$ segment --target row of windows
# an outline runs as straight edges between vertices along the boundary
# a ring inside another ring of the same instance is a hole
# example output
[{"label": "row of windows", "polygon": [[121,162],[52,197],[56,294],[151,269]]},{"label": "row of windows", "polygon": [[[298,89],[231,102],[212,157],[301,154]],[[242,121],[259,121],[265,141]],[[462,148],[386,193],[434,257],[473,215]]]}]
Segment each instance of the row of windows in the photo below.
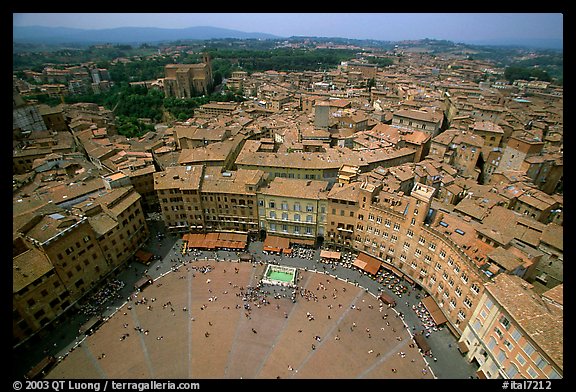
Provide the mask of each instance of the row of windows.
[{"label": "row of windows", "polygon": [[[459,264],[454,262],[453,256],[448,256],[447,266],[452,269],[455,274],[460,274],[459,277],[463,284],[468,284],[469,280],[469,276],[466,272],[462,272]],[[378,247],[378,243],[373,239],[365,238],[364,243],[369,245],[371,243],[373,248]],[[419,248],[416,248],[413,255],[417,259],[422,258],[423,250]],[[477,295],[480,291],[480,286],[474,282],[471,286],[472,291]],[[405,241],[403,245],[403,251],[408,252],[411,247],[411,243],[409,241]],[[434,242],[428,242],[428,250],[434,252],[437,246]],[[380,235],[380,230],[369,226],[367,232],[373,231],[375,235]],[[427,241],[423,236],[420,236],[418,242],[421,245],[425,245]],[[397,235],[390,235],[390,242],[394,244],[398,239]],[[440,258],[445,259],[446,257],[446,252],[443,248],[439,253]],[[407,229],[407,237],[412,238],[414,235],[413,230]],[[437,262],[435,269],[439,271],[443,271],[443,266]],[[388,232],[383,232],[382,236],[387,242],[389,237]],[[427,254],[424,259],[427,264],[431,262],[431,257]],[[381,242],[380,247],[381,251],[386,249],[386,245]],[[361,235],[356,235],[356,241],[362,242]],[[363,225],[358,223],[357,228],[359,230],[363,230]],[[388,253],[393,254],[394,252],[394,248],[390,247]],[[446,271],[444,274],[448,276]]]},{"label": "row of windows", "polygon": [[[301,215],[299,214],[294,214],[293,217],[293,221],[300,222],[301,220]],[[277,216],[275,211],[270,211],[269,214],[269,218],[272,219],[277,219]],[[281,215],[281,219],[284,220],[289,220],[289,216],[288,213],[282,213]],[[306,222],[311,223],[313,222],[313,216],[311,215],[306,215]]]},{"label": "row of windows", "polygon": [[[373,227],[367,224],[366,229],[366,233],[371,234],[378,236],[382,233],[382,237],[386,239],[388,238],[388,232],[381,230],[377,227]],[[406,234],[408,238],[414,238],[414,231],[411,229],[407,229]],[[419,245],[425,245],[427,241],[423,236],[419,236],[418,241]],[[393,231],[399,232],[401,227],[399,223],[393,223]],[[356,228],[360,231],[364,231],[364,225],[358,222]],[[436,244],[430,241],[429,245],[429,249],[434,251],[436,248]],[[390,228],[392,222],[386,218],[385,223],[385,227]],[[411,226],[415,224],[415,220],[412,218]],[[446,254],[443,250],[441,253],[443,258]],[[362,215],[359,215],[359,219],[361,220]]]},{"label": "row of windows", "polygon": [[[66,255],[70,255],[71,254],[76,250],[80,249],[82,246],[80,242],[78,241],[75,242],[75,248],[74,245],[67,248],[65,250]],[[92,238],[88,235],[87,235],[83,237],[83,241],[84,243],[88,243],[91,239]],[[62,254],[58,254],[57,256],[59,260],[62,260],[63,259],[63,255]]]},{"label": "row of windows", "polygon": [[[286,211],[290,210],[287,202],[282,202],[279,204],[272,200],[268,202],[268,208],[285,210]],[[302,211],[300,204],[301,203],[294,203],[293,206],[292,210],[295,211]],[[305,208],[306,213],[307,212],[314,212],[314,206],[309,204],[307,204]],[[325,207],[324,206],[320,207],[320,213],[325,213]],[[264,200],[259,200],[259,206],[264,206]]]},{"label": "row of windows", "polygon": [[[33,298],[29,298],[27,301],[28,306],[31,307],[35,305],[36,304],[36,300]],[[48,296],[48,290],[46,289],[42,289],[40,292],[40,294],[43,298],[47,296]],[[60,287],[61,285],[59,281],[57,280],[58,281],[54,281],[54,288]]]},{"label": "row of windows", "polygon": [[[426,124],[424,123],[415,123],[413,124],[412,120],[407,120],[408,126],[416,129],[420,126],[421,129],[425,130],[426,128]],[[400,124],[404,124],[405,120],[403,118],[399,118],[399,122]]]},{"label": "row of windows", "polygon": [[[412,260],[410,266],[414,270],[419,270],[419,277],[422,282],[429,272],[426,266],[419,266],[416,260]],[[436,289],[447,301],[450,297],[450,294],[448,290],[447,291],[441,281]],[[443,278],[450,286],[454,288],[455,284],[453,277],[449,276],[447,272],[444,272]],[[467,296],[464,297],[463,304],[470,309],[474,306],[472,299]],[[364,242],[366,251],[371,243],[373,248],[373,249],[377,247],[377,243],[366,238]],[[431,289],[437,282],[436,276],[433,273],[428,282],[428,285]],[[455,287],[454,292],[457,297],[462,297],[463,293],[463,289],[459,286]],[[401,254],[399,258],[401,263],[405,263],[408,260],[406,254]],[[473,290],[477,295],[481,287],[476,284],[473,284],[474,290]],[[395,251],[394,247],[390,246],[388,249],[388,255],[393,255]],[[426,255],[424,261],[429,265],[432,259],[430,255]],[[456,299],[451,299],[450,306],[453,310],[456,306]],[[379,247],[382,252],[386,251],[386,245],[382,242]],[[441,270],[442,268],[441,263],[436,263],[435,270]],[[468,279],[467,275],[463,274],[464,276],[463,283],[467,283]],[[391,242],[396,242],[397,237],[393,235]],[[361,237],[356,235],[356,241],[361,242]],[[376,254],[374,249],[371,253]],[[389,260],[389,256],[387,256],[387,260]]]},{"label": "row of windows", "polygon": [[[340,210],[339,214],[341,215],[339,216],[345,216],[345,210]],[[349,217],[354,217],[354,211],[349,211]],[[336,209],[333,208],[332,211],[332,215],[336,215]]]},{"label": "row of windows", "polygon": [[[444,285],[441,281],[437,286],[436,291],[439,293],[443,293],[445,298],[448,299],[450,296],[449,291],[445,289]],[[466,307],[471,308],[473,307],[473,301],[467,296],[463,299],[463,303]],[[437,281],[436,276],[432,275],[429,281],[429,285],[430,289]],[[454,293],[459,297],[463,296],[462,295],[462,291],[460,287],[457,287],[454,291]],[[453,302],[453,307],[455,307],[456,303],[456,299],[453,299],[454,303]]]},{"label": "row of windows", "polygon": [[[301,174],[296,174],[289,172],[290,173],[281,172],[283,173],[277,172],[275,172],[274,175],[276,177],[285,178],[289,178],[293,179],[295,178],[299,179],[301,178]],[[321,175],[308,174],[304,174],[304,179],[308,179],[313,180],[322,178],[321,177]],[[325,177],[327,177],[326,174]],[[301,169],[296,169],[299,170]]]},{"label": "row of windows", "polygon": [[[313,235],[313,231],[312,227],[308,226],[303,228],[298,226],[289,226],[287,224],[277,225],[274,223],[269,223],[269,230],[273,232],[280,231],[284,233],[301,234]],[[289,227],[293,230],[289,232]]]},{"label": "row of windows", "polygon": [[[526,371],[532,378],[540,378],[539,373],[531,366],[534,365],[544,373],[549,364],[538,352],[532,359],[532,357],[536,350],[528,343],[522,348],[526,356],[531,360],[531,364],[527,366]],[[519,353],[511,360],[506,368],[506,373],[509,378],[514,378],[519,372],[519,367],[524,368],[528,363],[528,361],[522,353]],[[510,353],[514,347],[507,339],[502,345],[507,349],[499,348],[496,358],[501,367],[509,357]],[[496,351],[497,342],[495,338],[491,337],[487,346],[492,353]],[[550,369],[547,373],[549,378],[560,378],[559,374],[554,369]]]},{"label": "row of windows", "polygon": [[[197,191],[191,190],[186,190],[180,191],[180,189],[170,189],[166,191],[164,190],[159,190],[158,193],[163,196],[165,193],[177,195],[184,194],[191,194],[195,195]],[[205,195],[201,196],[202,201],[216,201],[220,202],[221,201],[228,202],[229,198],[228,196],[221,196]],[[254,200],[247,200],[240,198],[234,197],[230,197],[230,202],[234,204],[237,203],[242,205],[247,203],[252,204]],[[181,196],[179,196],[172,198],[161,198],[162,202],[182,202],[183,200]],[[193,198],[186,198],[186,202],[190,203],[197,203],[199,199]]]},{"label": "row of windows", "polygon": [[225,216],[220,215],[216,216],[206,216],[206,220],[207,222],[212,221],[229,222],[248,223],[256,220],[255,218],[249,217],[243,219],[243,217],[233,216]]},{"label": "row of windows", "polygon": [[[526,340],[521,346],[519,343],[523,335],[519,329],[513,327],[509,319],[503,314],[498,320],[499,325],[509,332],[509,337],[518,344],[516,346],[507,338],[502,330],[498,325],[493,328],[499,340],[502,340],[502,344],[507,350],[500,349],[496,357],[500,364],[503,364],[505,360],[509,358],[509,353],[516,347],[521,347],[524,354],[518,353],[514,359],[515,363],[510,362],[510,367],[515,367],[517,363],[520,367],[524,367],[528,362],[527,357],[537,367],[543,372],[549,364],[536,350],[532,344]],[[493,336],[491,336],[487,346],[493,353],[497,345],[497,339]],[[530,365],[526,371],[532,378],[537,378],[538,374]],[[551,379],[559,376],[555,370],[551,369],[548,375]],[[474,330],[479,330],[482,326],[480,318],[474,324]],[[488,309],[492,308],[493,302],[488,299],[485,304]],[[516,373],[506,374],[513,377]],[[481,317],[485,318],[486,315],[481,313]]]},{"label": "row of windows", "polygon": [[[354,201],[343,200],[329,199],[330,202],[335,204],[352,205],[352,206],[356,205],[356,202]],[[335,212],[332,213],[335,214]]]},{"label": "row of windows", "polygon": [[[191,198],[186,198],[184,201],[182,197],[175,197],[171,198],[162,198],[161,201],[163,203],[183,203],[195,205],[198,204],[198,200],[195,198],[189,199]],[[234,209],[236,206],[253,205],[254,201],[250,199],[247,200],[243,199],[230,198],[230,202]],[[221,202],[228,203],[228,197],[224,197],[202,196],[202,200],[206,202],[210,201],[211,202]],[[228,208],[228,206],[225,207]]]}]

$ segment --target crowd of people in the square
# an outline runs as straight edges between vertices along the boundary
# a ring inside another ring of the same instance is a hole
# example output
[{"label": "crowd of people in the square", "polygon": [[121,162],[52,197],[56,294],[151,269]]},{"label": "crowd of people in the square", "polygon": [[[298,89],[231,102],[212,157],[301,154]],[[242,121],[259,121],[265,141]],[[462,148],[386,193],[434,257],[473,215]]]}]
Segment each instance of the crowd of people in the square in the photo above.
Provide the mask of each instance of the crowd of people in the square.
[{"label": "crowd of people in the square", "polygon": [[122,298],[119,292],[125,285],[123,281],[116,279],[110,279],[104,286],[86,300],[81,307],[80,312],[81,314],[91,316],[100,315],[105,308],[109,300]]},{"label": "crowd of people in the square", "polygon": [[420,320],[423,328],[422,332],[424,333],[425,337],[430,337],[431,333],[439,330],[439,328],[434,321],[429,312],[421,301],[416,305],[412,305],[412,308]]},{"label": "crowd of people in the square", "polygon": [[400,298],[402,298],[402,295],[406,294],[408,290],[408,287],[402,283],[402,279],[390,272],[380,270],[377,274],[377,281],[387,288],[395,294]]},{"label": "crowd of people in the square", "polygon": [[297,257],[308,260],[312,260],[315,258],[316,250],[310,247],[296,244],[293,244],[291,250],[292,248],[292,252],[287,255],[289,257]]}]

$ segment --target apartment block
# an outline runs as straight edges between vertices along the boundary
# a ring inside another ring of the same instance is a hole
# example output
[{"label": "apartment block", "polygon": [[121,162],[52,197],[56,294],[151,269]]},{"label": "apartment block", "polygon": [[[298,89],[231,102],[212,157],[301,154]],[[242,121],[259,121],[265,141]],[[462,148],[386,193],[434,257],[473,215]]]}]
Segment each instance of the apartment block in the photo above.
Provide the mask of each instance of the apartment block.
[{"label": "apartment block", "polygon": [[26,250],[13,258],[14,271],[13,300],[13,323],[16,327],[13,332],[14,345],[19,343],[46,327],[99,283],[100,279],[109,271],[107,262],[96,240],[96,235],[86,217],[80,218],[55,213],[43,216],[36,216],[17,230]]},{"label": "apartment block", "polygon": [[70,299],[73,303],[78,300],[108,272],[108,266],[103,253],[96,241],[96,234],[86,218],[70,217],[55,213],[37,218],[35,224],[23,228],[22,235],[45,254],[54,266],[54,271],[65,286],[70,295]]},{"label": "apartment block", "polygon": [[461,177],[477,180],[480,175],[480,169],[476,167],[484,142],[482,138],[474,134],[467,131],[449,129],[432,139],[430,150],[431,155],[437,155],[443,159],[443,161],[453,166]]},{"label": "apartment block", "polygon": [[560,153],[550,154],[534,155],[527,158],[521,163],[521,170],[526,170],[526,175],[544,192],[550,195],[554,193],[563,183],[563,155],[561,151]]},{"label": "apartment block", "polygon": [[[362,183],[353,244],[354,249],[364,252],[380,261],[383,268],[387,269],[422,287],[428,292],[446,319],[437,321],[444,324],[457,336],[461,334],[469,319],[488,278],[450,235],[446,234],[441,220],[433,220],[435,213],[430,207],[435,188],[417,183],[409,196],[402,193],[389,193],[370,183]],[[455,227],[452,231],[458,236],[467,235],[465,231]]]},{"label": "apartment block", "polygon": [[61,212],[22,214],[16,220],[13,263],[13,334],[14,344],[18,344],[51,325],[65,312],[102,283],[109,275],[129,262],[148,237],[148,231],[139,201],[140,195],[131,186],[102,192],[95,196],[88,196],[83,202],[77,202],[67,211],[57,207],[48,210]]},{"label": "apartment block", "polygon": [[254,140],[247,140],[235,161],[236,167],[248,169],[259,169],[278,177],[302,179],[336,181],[340,168],[344,165],[358,166],[362,171],[374,169],[379,166],[386,167],[396,166],[408,162],[414,162],[416,150],[409,148],[382,148],[366,151],[354,151],[343,147],[327,148],[323,151],[307,152],[294,151],[286,152],[273,152],[263,151],[263,142]]},{"label": "apartment block", "polygon": [[200,230],[204,229],[204,219],[200,193],[203,176],[203,165],[188,165],[186,166],[172,166],[161,172],[154,173],[154,188],[157,193],[161,212],[164,223],[169,231],[184,232],[191,230]]},{"label": "apartment block", "polygon": [[483,140],[483,145],[482,150],[485,157],[492,151],[500,147],[503,139],[504,131],[502,127],[490,121],[477,121],[471,126],[473,134],[480,136]]},{"label": "apartment block", "polygon": [[521,167],[524,160],[534,155],[538,155],[543,149],[544,143],[538,139],[526,134],[513,134],[508,141],[507,144],[503,150],[503,154],[499,165],[495,172],[502,172],[508,170],[519,170]]},{"label": "apartment block", "polygon": [[289,237],[295,240],[302,240],[308,244],[315,244],[318,239],[324,237],[326,231],[327,215],[327,208],[328,182],[320,180],[293,179],[276,177],[265,187],[261,188],[258,194],[258,213],[261,232],[268,234]]},{"label": "apartment block", "polygon": [[239,232],[253,234],[258,234],[257,191],[263,184],[266,178],[264,172],[260,170],[253,170],[223,171],[218,167],[206,167],[201,186],[201,204],[204,212],[205,228],[209,231],[218,231]]},{"label": "apartment block", "polygon": [[360,190],[359,183],[355,181],[351,183],[346,181],[348,183],[340,182],[336,183],[329,191],[327,197],[327,213],[326,234],[324,240],[325,244],[334,246],[338,248],[345,248],[352,249],[353,245],[354,233],[359,203],[358,202]]},{"label": "apartment block", "polygon": [[256,234],[258,230],[257,199],[257,192],[266,179],[265,172],[258,170],[250,170],[226,171],[220,166],[189,165],[168,167],[165,171],[154,174],[155,189],[158,195],[159,203],[163,219],[169,231],[186,233],[188,232],[223,231],[249,233]]},{"label": "apartment block", "polygon": [[85,201],[75,205],[72,210],[76,214],[87,217],[96,235],[97,241],[105,257],[108,268],[114,270],[128,263],[134,255],[145,243],[149,237],[149,232],[146,222],[141,202],[142,198],[132,185],[109,190],[90,197]]},{"label": "apartment block", "polygon": [[210,115],[215,116],[225,114],[230,114],[237,109],[239,105],[237,103],[225,102],[211,102],[200,106],[198,110],[199,114]]},{"label": "apartment block", "polygon": [[392,121],[392,125],[403,127],[428,133],[432,138],[438,135],[443,124],[443,112],[439,111],[429,111],[409,109],[402,109],[393,113]]},{"label": "apartment block", "polygon": [[38,249],[32,247],[13,257],[13,313],[12,344],[16,345],[44,327],[63,313],[73,302],[69,292],[56,272],[54,266],[45,253]]},{"label": "apartment block", "polygon": [[553,379],[563,377],[563,285],[559,285],[540,296],[534,293],[529,284],[517,276],[500,273],[492,282],[487,283],[474,312],[460,339],[462,349],[468,361],[477,363],[479,377],[491,379],[497,378],[514,379]]}]

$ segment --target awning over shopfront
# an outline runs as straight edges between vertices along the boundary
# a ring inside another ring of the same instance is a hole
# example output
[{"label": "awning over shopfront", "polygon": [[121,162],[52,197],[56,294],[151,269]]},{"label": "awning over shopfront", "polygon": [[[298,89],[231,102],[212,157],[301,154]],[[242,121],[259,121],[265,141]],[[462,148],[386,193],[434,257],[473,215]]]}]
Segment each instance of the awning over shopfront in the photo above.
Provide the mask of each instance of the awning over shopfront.
[{"label": "awning over shopfront", "polygon": [[210,233],[206,234],[192,233],[184,234],[182,238],[187,244],[187,248],[204,249],[245,249],[247,242],[247,234],[233,233]]},{"label": "awning over shopfront", "polygon": [[282,249],[286,249],[290,248],[290,239],[283,237],[276,236],[272,235],[268,235],[264,241],[263,246],[263,250],[268,250],[265,248],[274,248],[279,249],[274,251],[280,252]]},{"label": "awning over shopfront", "polygon": [[136,251],[135,256],[138,261],[145,264],[151,263],[150,262],[153,256],[153,253],[149,252],[140,249]]},{"label": "awning over shopfront", "polygon": [[458,347],[459,351],[463,354],[466,354],[469,350],[464,341],[460,341],[459,343],[458,341]]},{"label": "awning over shopfront", "polygon": [[407,275],[404,275],[404,279],[409,283],[412,285],[414,285],[414,281]]},{"label": "awning over shopfront", "polygon": [[321,250],[320,255],[321,258],[324,258],[336,260],[340,260],[341,256],[341,254],[340,252],[324,250]]},{"label": "awning over shopfront", "polygon": [[187,242],[187,247],[190,248],[203,248],[203,243],[205,236],[204,234],[184,234],[183,236],[183,240]]},{"label": "awning over shopfront", "polygon": [[384,303],[388,305],[394,306],[396,305],[396,301],[395,300],[392,296],[384,292],[381,292],[379,299]]},{"label": "awning over shopfront", "polygon": [[204,242],[207,249],[215,249],[219,247],[219,239],[218,241],[219,234],[217,233],[207,233],[205,236],[205,240]]},{"label": "awning over shopfront", "polygon": [[315,243],[316,242],[312,239],[291,238],[290,238],[290,240],[289,240],[291,244],[298,244],[302,245],[309,246],[313,247]]},{"label": "awning over shopfront", "polygon": [[247,253],[244,253],[240,254],[240,260],[243,261],[251,261],[253,258],[251,254]]},{"label": "awning over shopfront", "polygon": [[430,351],[430,347],[426,339],[422,334],[418,333],[419,334],[415,334],[413,338],[416,343],[423,353],[428,353],[426,352]]},{"label": "awning over shopfront", "polygon": [[430,314],[435,324],[438,325],[444,324],[448,321],[437,304],[431,296],[427,296],[421,300],[424,305]]},{"label": "awning over shopfront", "polygon": [[134,285],[134,288],[138,290],[141,290],[149,285],[153,283],[153,279],[150,276],[146,275],[138,280]]},{"label": "awning over shopfront", "polygon": [[393,266],[390,265],[386,263],[383,263],[382,266],[386,269],[393,273],[398,277],[402,278],[404,274],[399,270]]},{"label": "awning over shopfront", "polygon": [[94,316],[90,319],[79,328],[79,334],[82,335],[84,334],[89,335],[93,333],[102,323],[103,325],[104,319],[100,316]]},{"label": "awning over shopfront", "polygon": [[354,259],[353,265],[373,275],[377,273],[381,265],[379,260],[367,254],[360,252],[355,260]]},{"label": "awning over shopfront", "polygon": [[25,378],[29,380],[36,380],[43,377],[51,368],[57,364],[58,360],[52,355],[46,356],[31,369],[26,373]]}]

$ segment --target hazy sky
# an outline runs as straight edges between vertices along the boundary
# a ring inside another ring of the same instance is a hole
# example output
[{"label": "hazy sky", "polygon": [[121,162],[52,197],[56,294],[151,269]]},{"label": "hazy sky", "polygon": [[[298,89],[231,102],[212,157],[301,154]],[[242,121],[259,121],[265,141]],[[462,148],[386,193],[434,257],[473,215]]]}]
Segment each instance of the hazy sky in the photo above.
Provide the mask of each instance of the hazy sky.
[{"label": "hazy sky", "polygon": [[435,39],[444,39],[459,42],[481,41],[499,39],[509,40],[520,39],[563,39],[563,15],[559,13],[129,13],[14,13],[13,18],[13,26],[45,26],[93,29],[131,26],[146,27],[181,28],[197,26],[210,26],[226,28],[249,32],[269,33],[283,37],[300,36],[344,37],[358,39],[397,40],[430,38]]}]

